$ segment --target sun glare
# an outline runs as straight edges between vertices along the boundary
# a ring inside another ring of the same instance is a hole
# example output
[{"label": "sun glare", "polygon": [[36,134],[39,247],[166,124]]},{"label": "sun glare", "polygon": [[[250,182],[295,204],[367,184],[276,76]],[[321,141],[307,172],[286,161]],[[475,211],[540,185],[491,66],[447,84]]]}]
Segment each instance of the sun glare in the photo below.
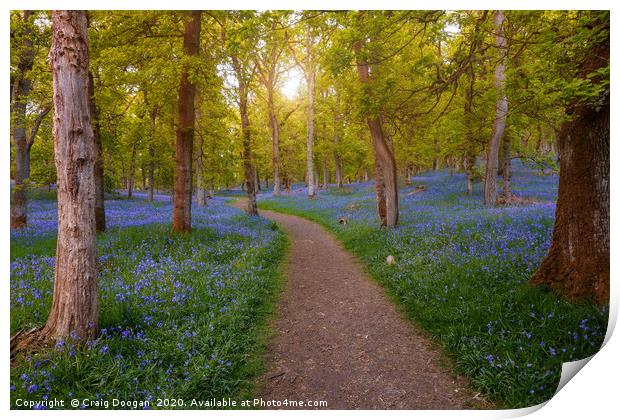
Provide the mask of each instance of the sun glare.
[{"label": "sun glare", "polygon": [[304,82],[304,78],[302,73],[300,69],[296,67],[293,67],[283,74],[283,81],[281,89],[282,92],[287,98],[292,99],[298,96],[301,88]]}]

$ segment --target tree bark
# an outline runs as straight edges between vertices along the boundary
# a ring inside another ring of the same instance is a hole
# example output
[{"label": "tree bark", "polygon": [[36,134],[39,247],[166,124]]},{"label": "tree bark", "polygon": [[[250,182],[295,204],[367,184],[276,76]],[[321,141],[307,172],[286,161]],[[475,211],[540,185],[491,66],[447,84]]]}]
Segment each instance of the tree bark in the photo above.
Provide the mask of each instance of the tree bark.
[{"label": "tree bark", "polygon": [[96,263],[95,186],[94,172],[97,152],[91,121],[88,86],[88,65],[89,61],[88,46],[87,17],[85,11],[52,11],[52,44],[50,53],[53,81],[54,123],[53,132],[55,158],[58,176],[58,232],[53,300],[50,315],[40,335],[47,340],[59,339],[74,333],[83,339],[95,337],[98,330],[99,304]]},{"label": "tree bark", "polygon": [[32,70],[34,59],[34,54],[30,23],[32,11],[24,10],[22,16],[24,27],[21,56],[18,65],[18,75],[12,88],[12,107],[13,137],[15,149],[15,168],[14,185],[11,200],[11,219],[10,224],[12,229],[27,227],[27,182],[30,172],[30,159],[26,131],[26,103],[31,87],[31,81],[28,73]]},{"label": "tree bark", "polygon": [[203,145],[204,141],[202,136],[199,135],[198,149],[196,159],[196,191],[197,205],[203,207],[207,205],[206,194],[206,188],[204,176],[203,159]]},{"label": "tree bark", "polygon": [[243,143],[243,153],[244,171],[248,200],[247,213],[250,215],[258,215],[256,200],[256,189],[254,185],[256,173],[253,166],[251,147],[251,136],[247,105],[247,92],[245,83],[242,83],[243,88],[239,88],[241,93],[240,98],[240,103],[241,123]]},{"label": "tree bark", "polygon": [[510,140],[509,136],[504,136],[502,144],[503,148],[502,173],[502,197],[506,200],[510,198],[512,194],[511,193],[511,155],[510,157],[511,149]]},{"label": "tree bark", "polygon": [[[595,103],[574,103],[567,112],[573,115],[573,119],[563,124],[559,132],[558,145],[560,175],[555,223],[549,252],[530,283],[547,285],[570,298],[591,297],[601,306],[609,301],[610,261],[610,154],[610,106],[609,87]],[[580,77],[584,79],[597,70],[609,65],[609,37],[592,47],[582,66]],[[597,23],[609,29],[609,21]],[[601,82],[595,78],[594,83]]]},{"label": "tree bark", "polygon": [[95,187],[95,215],[96,231],[101,232],[106,231],[106,225],[104,199],[104,168],[102,144],[101,140],[100,131],[99,115],[95,100],[94,91],[94,81],[92,72],[89,71],[88,78],[89,108],[92,120],[93,137],[95,146],[96,156],[94,171]]},{"label": "tree bark", "polygon": [[383,175],[383,171],[380,160],[375,157],[374,168],[375,187],[377,206],[377,210],[380,221],[382,226],[387,226],[387,208],[386,201],[385,184]]},{"label": "tree bark", "polygon": [[[399,213],[398,206],[398,198],[397,171],[394,156],[386,141],[383,131],[381,120],[379,115],[367,114],[366,119],[370,132],[375,154],[375,182],[378,210],[381,226],[391,228],[397,226]],[[361,59],[362,42],[359,41],[354,44],[354,48],[357,58],[357,70],[360,81],[365,85],[369,85],[370,77],[369,65]]]},{"label": "tree bark", "polygon": [[207,205],[206,190],[206,184],[204,174],[204,164],[203,160],[204,150],[204,139],[202,133],[202,112],[200,106],[200,100],[197,95],[196,106],[197,130],[198,131],[196,157],[195,156],[196,164],[195,172],[196,180],[196,200],[198,206],[203,207]]},{"label": "tree bark", "polygon": [[315,182],[313,156],[314,131],[315,83],[316,72],[314,62],[311,29],[308,24],[306,31],[306,60],[305,75],[307,87],[308,101],[307,139],[307,151],[306,155],[308,176],[308,197],[312,199],[315,195]]},{"label": "tree bark", "polygon": [[254,184],[256,179],[256,172],[253,165],[252,156],[251,138],[250,123],[248,113],[248,88],[243,66],[238,57],[235,55],[231,56],[238,84],[239,108],[241,124],[243,151],[243,165],[246,191],[248,196],[247,208],[246,210],[249,215],[258,215],[258,211],[256,201],[256,188]]},{"label": "tree bark", "polygon": [[274,102],[273,93],[273,86],[269,84],[267,87],[268,95],[268,102],[269,124],[271,132],[272,140],[273,158],[272,162],[273,166],[274,181],[273,194],[276,196],[280,194],[280,164],[279,153],[280,131],[280,124],[277,118]]},{"label": "tree bark", "polygon": [[148,182],[148,186],[147,201],[152,202],[154,198],[154,181],[155,159],[155,149],[154,144],[155,140],[156,120],[158,109],[156,104],[150,112],[150,128],[149,151]]},{"label": "tree bark", "polygon": [[496,67],[494,84],[499,96],[496,102],[496,115],[493,123],[492,136],[488,146],[484,190],[484,205],[489,206],[494,206],[497,200],[496,181],[497,177],[499,154],[499,148],[503,137],[506,124],[506,118],[508,110],[508,102],[505,90],[506,52],[506,40],[504,36],[504,23],[505,17],[503,11],[495,11],[493,16],[496,35],[496,39],[495,44],[499,51],[501,57]]},{"label": "tree bark", "polygon": [[135,183],[135,169],[136,163],[137,143],[137,139],[132,145],[131,153],[130,158],[129,172],[128,185],[128,195],[127,193],[128,198],[132,198],[133,194],[133,191]]},{"label": "tree bark", "polygon": [[329,170],[327,160],[327,154],[323,154],[323,187],[328,190],[329,182]]},{"label": "tree bark", "polygon": [[334,150],[333,154],[335,169],[335,181],[338,188],[343,188],[343,181],[342,162],[337,150],[338,144],[340,140],[340,118],[341,120],[340,111],[340,95],[338,94],[336,101],[336,110],[334,113],[334,137],[333,141],[334,145]]},{"label": "tree bark", "polygon": [[[255,176],[254,177],[254,182],[255,192],[257,195],[261,188],[260,187],[260,178],[258,168],[256,164],[254,166],[254,172]],[[253,161],[256,162],[255,157],[254,157]]]},{"label": "tree bark", "polygon": [[[189,67],[187,64],[183,69],[178,97],[178,127],[176,133],[175,160],[176,167],[175,188],[172,229],[174,232],[187,233],[191,232],[192,177],[192,169],[195,111],[194,106],[196,87],[189,77]],[[201,24],[201,11],[192,11],[191,19],[187,18],[184,23],[184,53],[193,58],[199,54]]]}]

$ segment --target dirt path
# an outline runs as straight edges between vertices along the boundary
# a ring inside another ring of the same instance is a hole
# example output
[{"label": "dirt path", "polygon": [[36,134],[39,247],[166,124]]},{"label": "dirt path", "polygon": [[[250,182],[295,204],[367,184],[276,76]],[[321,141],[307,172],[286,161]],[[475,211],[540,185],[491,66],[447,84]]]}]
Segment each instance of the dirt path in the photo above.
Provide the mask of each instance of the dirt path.
[{"label": "dirt path", "polygon": [[[261,210],[261,215],[276,221],[291,237],[291,246],[287,263],[287,283],[278,306],[276,333],[269,346],[270,356],[267,373],[261,377],[262,391],[260,395],[264,400],[326,400],[330,409],[455,409],[472,407],[472,393],[461,378],[454,378],[439,366],[440,354],[395,308],[382,289],[365,275],[359,264],[338,242],[319,225],[298,217]],[[237,202],[234,206],[242,208],[244,202]]]}]

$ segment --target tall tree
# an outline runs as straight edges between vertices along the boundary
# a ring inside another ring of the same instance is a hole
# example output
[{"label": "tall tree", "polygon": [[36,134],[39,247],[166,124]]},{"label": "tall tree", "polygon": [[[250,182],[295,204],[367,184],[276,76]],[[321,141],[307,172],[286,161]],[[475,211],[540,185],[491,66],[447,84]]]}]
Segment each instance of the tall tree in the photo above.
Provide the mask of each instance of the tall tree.
[{"label": "tall tree", "polygon": [[147,201],[152,202],[154,198],[154,183],[155,161],[155,147],[156,125],[156,120],[158,113],[158,106],[154,104],[152,108],[149,112],[150,121],[149,130],[149,139],[148,154],[149,158],[148,165],[148,184]]},{"label": "tall tree", "polygon": [[488,11],[484,11],[476,19],[470,37],[469,55],[464,73],[467,75],[467,83],[465,89],[464,114],[465,159],[464,159],[467,181],[467,187],[466,192],[468,196],[473,194],[474,173],[476,162],[476,146],[474,122],[476,118],[474,114],[474,100],[476,80],[475,63],[479,62],[477,59],[482,42],[481,35],[481,28],[483,23],[487,18]]},{"label": "tall tree", "polygon": [[58,178],[58,233],[52,307],[45,326],[16,345],[17,349],[30,344],[43,344],[75,333],[82,339],[95,337],[98,329],[99,305],[96,260],[95,191],[94,170],[97,152],[91,122],[88,85],[89,60],[87,22],[86,11],[52,11],[52,45],[49,56],[52,69],[53,85],[54,123],[53,131],[55,156]]},{"label": "tall tree", "polygon": [[99,232],[105,231],[106,227],[104,196],[104,169],[103,154],[101,138],[101,134],[98,109],[95,102],[94,81],[92,72],[89,71],[88,78],[88,87],[90,111],[92,120],[93,136],[96,152],[96,157],[94,170],[95,184],[95,212],[96,230]]},{"label": "tall tree", "polygon": [[203,207],[207,205],[206,184],[204,174],[204,150],[205,146],[204,137],[202,134],[202,112],[200,106],[200,99],[197,95],[196,115],[197,119],[197,147],[195,159],[196,163],[195,167],[196,177],[196,197],[197,205]]},{"label": "tall tree", "polygon": [[275,102],[276,87],[283,69],[281,57],[285,47],[281,29],[280,14],[284,12],[276,11],[270,11],[264,13],[262,17],[266,19],[265,28],[264,46],[257,51],[255,60],[257,65],[258,77],[266,91],[266,100],[270,132],[272,139],[272,160],[274,181],[273,194],[278,196],[281,190],[279,149],[280,147],[280,124],[277,113]]},{"label": "tall tree", "polygon": [[303,53],[299,54],[295,49],[291,48],[291,54],[296,63],[303,73],[306,82],[307,94],[307,103],[308,107],[307,112],[306,139],[306,160],[307,194],[309,198],[313,198],[316,193],[316,187],[317,181],[314,175],[313,147],[315,135],[315,101],[316,79],[317,66],[316,47],[316,41],[311,21],[306,21],[304,25],[305,27],[303,45]]},{"label": "tall tree", "polygon": [[339,153],[338,149],[338,145],[340,141],[342,128],[342,120],[343,116],[341,114],[341,101],[339,92],[337,92],[336,97],[335,109],[333,113],[333,144],[334,146],[333,151],[333,155],[335,170],[335,181],[338,188],[343,188],[343,173],[342,160]]},{"label": "tall tree", "polygon": [[[191,232],[192,173],[195,112],[194,104],[196,92],[196,87],[190,78],[190,63],[185,63],[182,73],[178,99],[178,126],[176,134],[176,150],[175,193],[173,215],[173,232]],[[183,46],[185,54],[189,57],[195,57],[199,54],[201,22],[201,11],[194,11],[184,20],[184,37]]]},{"label": "tall tree", "polygon": [[495,206],[497,199],[496,182],[499,163],[499,149],[503,138],[506,125],[506,118],[508,111],[508,101],[505,88],[506,80],[506,66],[507,44],[504,34],[504,26],[505,16],[503,11],[494,11],[493,19],[496,36],[495,45],[499,51],[500,57],[496,65],[494,81],[498,96],[496,103],[496,111],[493,123],[492,135],[487,150],[487,157],[484,188],[484,204],[488,206]]},{"label": "tall tree", "polygon": [[[375,184],[378,212],[381,226],[391,228],[397,225],[399,216],[398,203],[397,169],[394,155],[386,140],[379,111],[373,107],[369,107],[366,111],[366,122],[369,128],[373,147],[375,154]],[[369,59],[367,53],[364,49],[365,41],[357,39],[353,46],[356,58],[356,66],[359,79],[368,97],[364,98],[364,102],[372,102],[372,91]],[[358,22],[363,21],[363,11],[358,16]]]},{"label": "tall tree", "polygon": [[12,130],[15,155],[15,173],[13,190],[11,200],[11,228],[21,228],[27,226],[27,184],[30,174],[30,151],[40,124],[51,108],[47,106],[37,117],[29,136],[26,128],[27,116],[27,103],[32,84],[30,76],[34,62],[34,51],[32,37],[32,22],[33,12],[25,9],[22,13],[22,37],[16,76],[12,83],[11,98]]},{"label": "tall tree", "polygon": [[548,254],[531,280],[532,284],[544,284],[570,297],[593,297],[599,305],[609,301],[610,261],[610,171],[610,105],[609,72],[610,43],[609,36],[609,11],[594,12],[594,18],[587,20],[584,30],[590,32],[588,39],[595,40],[590,46],[581,65],[577,80],[583,85],[592,85],[591,93],[583,98],[574,99],[567,109],[572,118],[562,125],[558,138],[558,155],[560,166],[560,175],[556,213],[551,246]]},{"label": "tall tree", "polygon": [[307,133],[306,153],[308,177],[308,197],[314,197],[316,188],[315,184],[313,154],[314,132],[315,85],[316,75],[316,69],[314,61],[313,43],[313,39],[310,25],[307,25],[306,32],[306,56],[304,69],[304,73],[306,81],[308,100]]},{"label": "tall tree", "polygon": [[256,76],[257,66],[252,57],[256,44],[255,35],[251,25],[254,12],[243,11],[230,13],[230,17],[222,26],[222,34],[227,52],[231,62],[233,71],[236,81],[236,93],[241,125],[242,153],[244,184],[248,196],[247,211],[248,215],[258,215],[256,200],[256,171],[252,148],[252,137],[248,105],[251,85]]},{"label": "tall tree", "polygon": [[245,182],[248,198],[247,213],[250,215],[257,215],[258,211],[256,201],[256,171],[254,167],[252,156],[250,122],[248,114],[248,105],[249,85],[247,65],[241,61],[237,54],[232,53],[231,57],[238,84],[238,100],[241,123],[241,130],[243,149],[243,165]]}]

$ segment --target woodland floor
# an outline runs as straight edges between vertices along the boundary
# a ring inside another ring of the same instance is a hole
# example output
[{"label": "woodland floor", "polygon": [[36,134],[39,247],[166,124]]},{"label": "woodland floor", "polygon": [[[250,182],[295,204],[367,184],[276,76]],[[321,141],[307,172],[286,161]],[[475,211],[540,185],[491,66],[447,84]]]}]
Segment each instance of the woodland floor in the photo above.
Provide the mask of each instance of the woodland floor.
[{"label": "woodland floor", "polygon": [[[479,406],[480,402],[468,386],[465,379],[450,374],[445,368],[446,360],[438,349],[427,339],[398,311],[382,289],[366,275],[358,262],[328,233],[319,225],[299,217],[261,210],[261,215],[277,222],[290,236],[291,244],[286,263],[286,285],[279,302],[277,319],[274,326],[276,333],[269,345],[269,359],[266,372],[260,379],[260,396],[266,400],[325,400],[330,409],[458,409]],[[243,208],[245,201],[237,201],[234,207]]]}]

